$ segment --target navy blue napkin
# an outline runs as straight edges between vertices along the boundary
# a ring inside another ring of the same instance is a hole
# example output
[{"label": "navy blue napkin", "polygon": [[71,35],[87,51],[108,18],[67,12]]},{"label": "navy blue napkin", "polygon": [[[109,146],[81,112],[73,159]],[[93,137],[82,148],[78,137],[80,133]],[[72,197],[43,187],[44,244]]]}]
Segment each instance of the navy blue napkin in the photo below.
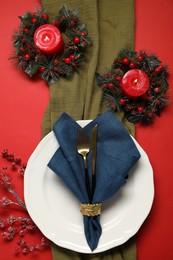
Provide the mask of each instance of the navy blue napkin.
[{"label": "navy blue napkin", "polygon": [[[140,157],[140,154],[128,132],[113,112],[107,111],[85,126],[89,138],[93,127],[97,124],[98,125],[97,146],[96,180],[96,186],[92,201],[92,204],[99,203],[113,196],[126,182],[128,173]],[[86,203],[90,203],[89,200],[85,184],[85,176],[84,165],[82,156],[77,153],[77,131],[82,127],[67,114],[63,113],[54,125],[53,130],[54,133],[60,146],[55,153],[48,164],[49,168],[62,179],[67,186],[72,191],[82,204]],[[84,229],[87,242],[92,251],[97,247],[102,231],[100,223],[100,216],[91,217],[83,216]],[[88,170],[90,181],[92,180],[92,170],[91,153],[89,152],[87,159]]]}]

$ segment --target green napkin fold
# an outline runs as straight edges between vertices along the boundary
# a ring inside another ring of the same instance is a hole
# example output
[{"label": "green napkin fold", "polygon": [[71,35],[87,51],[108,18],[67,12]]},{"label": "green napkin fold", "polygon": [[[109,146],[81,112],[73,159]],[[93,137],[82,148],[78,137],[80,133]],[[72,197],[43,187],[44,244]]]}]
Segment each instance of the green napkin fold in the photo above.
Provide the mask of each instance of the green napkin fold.
[{"label": "green napkin fold", "polygon": [[[62,78],[50,87],[50,101],[44,116],[42,126],[42,135],[43,137],[51,131],[54,124],[61,114],[64,111],[74,118],[75,120],[84,119],[92,119],[103,112],[107,110],[102,101],[102,94],[96,83],[95,76],[95,72],[102,72],[106,67],[110,67],[114,58],[121,49],[125,48],[134,49],[134,0],[64,0],[41,0],[42,4],[46,9],[49,14],[50,19],[53,21],[58,10],[65,4],[70,9],[78,9],[80,13],[80,23],[85,23],[88,29],[89,34],[93,41],[93,46],[87,50],[86,61],[79,74],[75,74],[72,79],[68,80]],[[52,254],[53,260],[77,260],[82,259],[105,260],[136,260],[136,245],[133,237],[125,243],[125,244],[102,253],[96,254],[82,254],[71,251],[52,244]],[[135,132],[134,125],[128,122],[124,118],[123,113],[117,113],[117,115],[132,135],[134,136]]]}]

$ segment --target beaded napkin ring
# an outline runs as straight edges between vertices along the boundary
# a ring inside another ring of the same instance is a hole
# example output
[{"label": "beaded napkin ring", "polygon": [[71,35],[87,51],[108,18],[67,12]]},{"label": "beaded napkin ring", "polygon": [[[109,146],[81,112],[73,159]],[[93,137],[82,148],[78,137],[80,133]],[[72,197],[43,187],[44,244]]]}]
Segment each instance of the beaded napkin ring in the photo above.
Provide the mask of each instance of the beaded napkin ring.
[{"label": "beaded napkin ring", "polygon": [[92,217],[97,216],[101,214],[101,208],[102,204],[101,203],[97,203],[95,204],[80,204],[80,209],[81,213],[85,216]]}]

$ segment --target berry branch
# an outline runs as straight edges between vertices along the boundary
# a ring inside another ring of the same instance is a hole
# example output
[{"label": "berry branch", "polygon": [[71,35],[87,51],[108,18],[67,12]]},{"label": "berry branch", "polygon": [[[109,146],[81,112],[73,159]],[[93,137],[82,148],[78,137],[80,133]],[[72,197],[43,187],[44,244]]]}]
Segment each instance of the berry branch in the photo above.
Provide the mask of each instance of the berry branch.
[{"label": "berry branch", "polygon": [[[31,243],[33,244],[28,244],[23,238],[25,237],[27,232],[31,233],[38,229],[29,216],[27,217],[23,217],[11,215],[5,218],[0,218],[0,228],[3,232],[1,234],[4,239],[8,241],[12,241],[16,237],[20,237],[17,241],[18,248],[17,246],[14,250],[15,255],[21,253],[26,254],[36,251],[41,251],[44,249],[48,248],[50,244],[49,240],[42,236],[41,242],[37,244]],[[3,166],[0,175],[0,182],[5,189],[5,192],[9,193],[14,197],[16,201],[13,201],[6,196],[3,196],[0,200],[0,207],[8,207],[11,205],[17,206],[24,210],[24,212],[28,215],[27,209],[25,204],[15,190],[12,184],[12,179],[9,177],[7,172],[8,168],[7,166]],[[2,156],[10,165],[12,171],[18,171],[23,177],[26,167],[26,163],[22,163],[21,159],[19,157],[15,157],[14,153],[9,153],[7,148],[2,151]]]},{"label": "berry branch", "polygon": [[3,197],[0,201],[0,206],[4,206],[3,207],[13,204],[21,207],[25,209],[26,211],[26,206],[25,204],[20,197],[15,191],[12,185],[11,180],[6,173],[7,167],[3,167],[3,172],[0,173],[0,179],[1,183],[7,191],[13,195],[13,197],[18,201],[16,202],[12,201],[5,197]]}]

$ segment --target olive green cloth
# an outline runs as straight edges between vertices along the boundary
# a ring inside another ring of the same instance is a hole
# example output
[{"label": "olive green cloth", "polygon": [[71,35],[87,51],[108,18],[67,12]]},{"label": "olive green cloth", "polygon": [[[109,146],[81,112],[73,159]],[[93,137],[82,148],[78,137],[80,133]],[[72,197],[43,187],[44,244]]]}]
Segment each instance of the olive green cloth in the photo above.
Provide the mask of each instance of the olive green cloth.
[{"label": "olive green cloth", "polygon": [[[134,49],[134,0],[56,0],[40,0],[49,14],[50,19],[53,21],[58,10],[65,4],[70,10],[78,9],[80,13],[80,23],[85,23],[93,42],[93,46],[87,50],[86,61],[84,65],[82,66],[79,74],[75,74],[72,79],[68,80],[62,78],[54,84],[50,86],[50,101],[44,116],[42,126],[42,133],[43,137],[51,131],[54,124],[63,111],[67,113],[76,120],[83,119],[92,119],[107,109],[102,102],[102,93],[96,83],[95,76],[95,72],[103,72],[106,68],[110,68],[114,59],[119,51],[124,48]],[[82,254],[68,250],[52,244],[52,254],[53,260],[78,260],[82,259],[103,260],[136,260],[136,245],[133,237],[125,243],[125,244],[102,253],[96,254]],[[125,120],[122,112],[117,114],[132,135],[134,136],[135,132],[134,125]]]}]

